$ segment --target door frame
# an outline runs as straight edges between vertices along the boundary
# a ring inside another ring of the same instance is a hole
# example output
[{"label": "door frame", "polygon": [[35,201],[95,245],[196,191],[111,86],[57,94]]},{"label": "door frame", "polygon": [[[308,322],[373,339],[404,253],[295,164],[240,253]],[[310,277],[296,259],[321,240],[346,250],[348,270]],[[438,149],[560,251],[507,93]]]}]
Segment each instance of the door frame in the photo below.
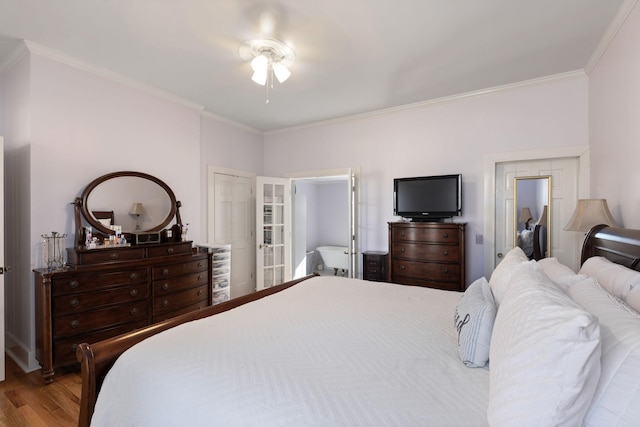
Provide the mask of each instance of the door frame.
[{"label": "door frame", "polygon": [[484,210],[485,214],[484,229],[484,276],[489,278],[494,268],[495,252],[495,175],[497,163],[551,159],[573,157],[578,159],[578,198],[588,198],[590,193],[590,157],[588,145],[573,146],[495,153],[491,153],[485,156],[484,165]]},{"label": "door frame", "polygon": [[359,244],[359,216],[360,194],[359,190],[360,176],[360,167],[348,167],[346,168],[325,169],[319,170],[298,172],[285,174],[285,177],[292,180],[341,176],[346,176],[353,187],[350,193],[354,196],[351,201],[353,208],[350,214],[349,222],[352,234],[349,246],[350,250],[349,259],[350,271],[350,277],[357,278],[360,276],[359,267],[359,255],[360,251]]}]

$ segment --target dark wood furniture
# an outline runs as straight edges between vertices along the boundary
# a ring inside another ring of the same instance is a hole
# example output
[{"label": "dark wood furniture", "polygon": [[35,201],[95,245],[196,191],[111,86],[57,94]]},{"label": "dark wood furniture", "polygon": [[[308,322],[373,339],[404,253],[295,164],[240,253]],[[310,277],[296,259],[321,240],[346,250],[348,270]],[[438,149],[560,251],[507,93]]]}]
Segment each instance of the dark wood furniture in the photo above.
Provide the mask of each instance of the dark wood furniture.
[{"label": "dark wood furniture", "polygon": [[387,267],[387,252],[373,251],[365,251],[363,254],[363,279],[371,281],[379,281],[383,282],[387,280],[387,275],[386,271]]},{"label": "dark wood furniture", "polygon": [[[56,368],[76,364],[75,354],[78,344],[85,342],[95,342],[143,327],[175,316],[211,305],[211,256],[206,253],[192,253],[191,242],[77,251],[76,257],[81,265],[60,271],[35,270],[36,324],[36,356],[42,367],[42,376],[45,383],[52,383]],[[113,255],[117,255],[116,261],[111,260]]]},{"label": "dark wood furniture", "polygon": [[[179,213],[180,204],[169,187],[159,179],[139,172],[117,172],[102,176],[91,182],[74,202],[76,226],[75,247],[67,249],[68,265],[59,270],[35,269],[36,356],[42,367],[42,376],[46,384],[53,382],[56,367],[77,365],[75,355],[78,345],[83,342],[96,342],[212,305],[212,255],[192,249],[193,242],[180,240],[182,225]],[[133,200],[143,202],[149,197],[147,205],[160,211],[149,216],[159,221],[143,231],[157,233],[175,219],[171,235],[165,242],[140,245],[104,245],[115,232],[99,220],[108,217],[113,225],[114,218],[126,219],[132,202],[127,195]],[[83,220],[102,236],[98,244],[86,245]],[[92,210],[88,203],[118,207],[120,215],[111,210]],[[96,197],[104,186],[110,190],[104,192],[108,197]],[[117,193],[119,200],[112,200]]]},{"label": "dark wood furniture", "polygon": [[390,222],[389,227],[389,244],[388,281],[401,284],[422,286],[457,291],[465,291],[465,223],[413,222]]}]

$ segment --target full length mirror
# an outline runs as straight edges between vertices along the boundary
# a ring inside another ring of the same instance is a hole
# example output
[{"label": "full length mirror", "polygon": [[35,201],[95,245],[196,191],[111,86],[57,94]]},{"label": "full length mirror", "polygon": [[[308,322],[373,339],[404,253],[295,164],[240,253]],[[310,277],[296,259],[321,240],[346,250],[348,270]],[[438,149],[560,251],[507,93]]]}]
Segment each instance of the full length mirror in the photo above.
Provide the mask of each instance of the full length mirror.
[{"label": "full length mirror", "polygon": [[537,176],[533,177],[514,177],[514,220],[515,228],[514,232],[515,240],[514,244],[520,247],[530,259],[539,259],[551,256],[551,176]]},{"label": "full length mirror", "polygon": [[81,205],[82,213],[88,223],[98,230],[104,233],[112,233],[111,226],[116,225],[121,226],[122,232],[149,231],[158,231],[170,223],[176,214],[177,204],[174,193],[164,182],[153,176],[138,172],[128,172],[124,171],[108,174],[98,178],[89,184],[83,192]]}]

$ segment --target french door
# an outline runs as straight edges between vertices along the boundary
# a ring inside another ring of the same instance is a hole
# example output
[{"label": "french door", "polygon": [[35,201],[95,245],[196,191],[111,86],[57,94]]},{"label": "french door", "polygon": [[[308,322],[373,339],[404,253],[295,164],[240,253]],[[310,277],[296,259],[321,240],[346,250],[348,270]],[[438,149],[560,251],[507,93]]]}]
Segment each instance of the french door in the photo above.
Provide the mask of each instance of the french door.
[{"label": "french door", "polygon": [[268,288],[291,280],[291,222],[290,213],[291,200],[290,179],[265,177],[256,177],[256,290]]}]

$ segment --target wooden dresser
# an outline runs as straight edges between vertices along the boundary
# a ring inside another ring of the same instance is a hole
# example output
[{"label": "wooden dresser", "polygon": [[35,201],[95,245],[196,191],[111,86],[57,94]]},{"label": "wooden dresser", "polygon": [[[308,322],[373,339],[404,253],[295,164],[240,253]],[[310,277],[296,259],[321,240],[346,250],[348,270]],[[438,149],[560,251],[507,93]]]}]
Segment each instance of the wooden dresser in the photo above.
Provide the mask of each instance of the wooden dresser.
[{"label": "wooden dresser", "polygon": [[459,291],[465,291],[465,223],[408,222],[389,222],[389,233],[388,281],[401,284],[422,286]]},{"label": "wooden dresser", "polygon": [[192,242],[173,242],[135,246],[92,249],[68,249],[69,263],[74,265],[59,271],[35,270],[36,328],[36,356],[42,367],[42,376],[46,384],[52,382],[55,368],[76,364],[76,346],[83,342],[95,342],[185,313],[211,305],[212,258],[210,254],[192,251]]}]

